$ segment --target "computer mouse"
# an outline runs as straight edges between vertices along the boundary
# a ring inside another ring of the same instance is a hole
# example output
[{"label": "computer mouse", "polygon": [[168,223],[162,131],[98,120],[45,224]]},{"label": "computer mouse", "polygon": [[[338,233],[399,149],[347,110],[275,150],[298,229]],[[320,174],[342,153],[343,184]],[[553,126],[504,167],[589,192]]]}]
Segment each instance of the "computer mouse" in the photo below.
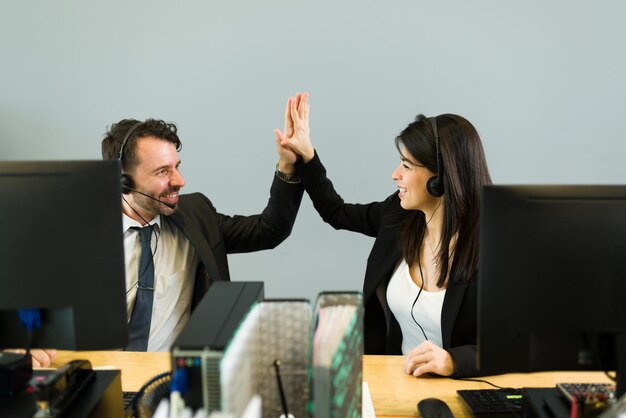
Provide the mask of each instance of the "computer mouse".
[{"label": "computer mouse", "polygon": [[419,413],[422,418],[454,418],[454,416],[448,405],[443,401],[439,399],[435,398],[426,398],[418,402],[417,407]]}]

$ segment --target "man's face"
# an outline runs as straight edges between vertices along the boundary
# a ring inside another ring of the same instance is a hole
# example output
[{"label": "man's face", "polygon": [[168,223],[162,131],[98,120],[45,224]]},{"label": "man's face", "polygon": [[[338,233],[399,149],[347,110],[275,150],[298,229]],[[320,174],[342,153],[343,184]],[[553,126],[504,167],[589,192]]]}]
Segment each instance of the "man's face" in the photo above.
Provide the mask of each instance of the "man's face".
[{"label": "man's face", "polygon": [[[137,140],[136,156],[138,163],[130,174],[136,190],[147,195],[154,197],[153,199],[135,192],[131,192],[126,199],[130,208],[124,205],[124,213],[139,222],[152,220],[157,214],[170,215],[177,210],[179,191],[186,184],[179,169],[181,163],[174,143],[149,136]],[[158,202],[157,200],[168,203],[172,208]]]}]

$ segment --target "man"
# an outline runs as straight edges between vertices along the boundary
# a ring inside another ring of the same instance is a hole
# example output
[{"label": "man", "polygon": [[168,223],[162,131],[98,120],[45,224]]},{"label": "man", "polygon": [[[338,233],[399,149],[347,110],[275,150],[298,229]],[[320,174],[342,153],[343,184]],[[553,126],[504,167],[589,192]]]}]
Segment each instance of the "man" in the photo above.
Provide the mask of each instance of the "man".
[{"label": "man", "polygon": [[[127,291],[127,310],[130,321],[128,350],[153,351],[169,351],[171,345],[188,321],[191,312],[207,291],[213,281],[230,279],[226,254],[248,252],[274,248],[290,235],[304,191],[295,173],[296,154],[277,143],[279,159],[270,191],[270,199],[261,214],[249,216],[228,216],[218,212],[207,197],[199,193],[184,195],[178,194],[186,183],[179,169],[181,162],[177,154],[182,145],[175,125],[159,120],[149,119],[143,122],[131,119],[126,119],[112,125],[102,141],[102,159],[120,159],[122,168],[122,209]],[[55,349],[31,349],[33,367],[48,366],[57,354]],[[145,235],[150,246],[147,264],[142,262],[142,248],[140,227],[149,229]],[[138,291],[149,299],[147,311],[139,312]],[[140,286],[140,278],[153,275],[152,286]],[[143,321],[135,321],[143,315]]]},{"label": "man", "polygon": [[[120,159],[122,168],[122,208],[127,290],[127,305],[130,322],[128,350],[149,351],[168,351],[172,343],[185,326],[193,309],[204,295],[213,281],[230,279],[226,254],[248,252],[274,248],[290,235],[304,190],[294,174],[296,155],[278,146],[279,158],[267,205],[261,214],[249,216],[228,216],[218,212],[207,197],[199,193],[184,195],[179,194],[186,183],[180,171],[181,162],[178,155],[181,145],[175,125],[159,120],[149,119],[143,122],[131,119],[126,119],[112,125],[102,142],[102,159]],[[152,311],[147,323],[140,327],[148,337],[146,346],[140,331],[133,330],[134,317],[142,314],[138,312],[142,291],[152,298]],[[147,226],[151,247],[148,264],[141,264],[142,245],[138,229]],[[140,283],[141,276],[153,269],[153,286],[145,293]]]}]

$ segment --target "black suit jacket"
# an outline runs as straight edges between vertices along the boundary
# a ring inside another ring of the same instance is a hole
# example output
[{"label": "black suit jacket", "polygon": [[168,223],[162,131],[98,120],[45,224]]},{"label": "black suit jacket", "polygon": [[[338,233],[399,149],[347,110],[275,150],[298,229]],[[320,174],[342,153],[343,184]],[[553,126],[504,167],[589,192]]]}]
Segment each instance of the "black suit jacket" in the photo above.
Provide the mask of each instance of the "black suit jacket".
[{"label": "black suit jacket", "polygon": [[[376,238],[368,259],[363,287],[363,299],[365,308],[364,327],[365,338],[364,349],[366,354],[401,354],[402,335],[399,325],[389,309],[386,299],[386,289],[395,268],[401,260],[402,256],[398,241],[399,229],[410,212],[401,208],[397,192],[390,196],[385,201],[366,204],[348,204],[337,194],[331,182],[326,176],[326,171],[317,154],[309,163],[297,165],[297,170],[316,210],[324,220],[336,229],[343,229],[361,233]],[[451,278],[444,299],[441,321],[443,346],[451,355],[455,363],[456,370],[455,377],[479,375],[476,365],[476,326],[477,306],[476,279],[468,284],[458,282]]]},{"label": "black suit jacket", "polygon": [[261,214],[246,216],[230,216],[219,213],[207,197],[199,193],[180,195],[179,210],[170,216],[164,217],[165,221],[181,230],[196,251],[199,257],[199,264],[196,271],[192,304],[192,310],[197,305],[213,282],[220,280],[230,281],[227,254],[234,253],[242,253],[274,248],[290,235],[302,199],[303,189],[300,184],[287,183],[274,176],[267,205]]}]

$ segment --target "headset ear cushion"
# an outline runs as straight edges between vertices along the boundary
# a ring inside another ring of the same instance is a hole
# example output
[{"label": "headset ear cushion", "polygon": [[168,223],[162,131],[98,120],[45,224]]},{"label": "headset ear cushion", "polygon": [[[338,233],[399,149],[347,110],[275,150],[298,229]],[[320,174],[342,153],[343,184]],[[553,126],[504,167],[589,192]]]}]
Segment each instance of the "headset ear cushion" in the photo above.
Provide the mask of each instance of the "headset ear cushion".
[{"label": "headset ear cushion", "polygon": [[121,179],[121,185],[122,193],[124,194],[128,194],[130,193],[133,186],[132,179],[128,176],[124,174],[122,174]]},{"label": "headset ear cushion", "polygon": [[444,193],[444,187],[443,183],[440,179],[439,176],[432,176],[427,182],[427,189],[430,194],[435,197],[441,197]]}]

